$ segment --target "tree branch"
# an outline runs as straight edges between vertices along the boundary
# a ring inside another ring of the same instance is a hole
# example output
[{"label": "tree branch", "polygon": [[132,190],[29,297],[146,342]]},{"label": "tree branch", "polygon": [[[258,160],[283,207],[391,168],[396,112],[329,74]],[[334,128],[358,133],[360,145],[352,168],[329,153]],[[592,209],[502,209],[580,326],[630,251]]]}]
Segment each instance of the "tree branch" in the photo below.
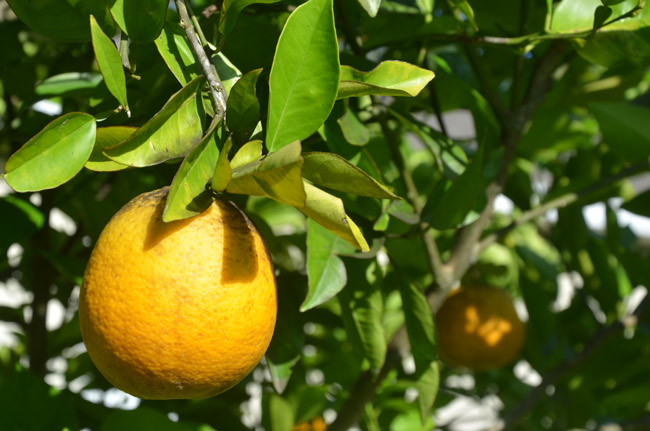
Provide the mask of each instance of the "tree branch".
[{"label": "tree branch", "polygon": [[650,295],[646,295],[643,300],[632,313],[603,328],[596,333],[587,344],[583,351],[568,358],[549,373],[544,376],[541,383],[529,392],[525,398],[514,408],[503,417],[505,424],[503,430],[511,429],[521,421],[529,411],[533,409],[540,400],[546,394],[546,388],[557,383],[561,379],[574,369],[587,360],[601,348],[605,342],[622,331],[627,327],[635,326],[638,320],[645,311],[650,301]]},{"label": "tree branch", "polygon": [[506,183],[509,167],[516,154],[516,147],[522,136],[526,126],[543,100],[548,88],[548,83],[558,62],[565,55],[567,44],[560,42],[556,42],[549,47],[545,54],[540,60],[528,87],[527,93],[521,106],[505,118],[501,141],[504,148],[504,153],[495,181],[488,186],[486,192],[487,205],[475,222],[461,229],[457,240],[447,264],[451,269],[454,280],[459,279],[476,260],[479,252],[479,240],[484,230],[491,218],[495,199],[502,191]]},{"label": "tree branch", "polygon": [[174,0],[180,17],[180,24],[184,29],[193,51],[199,62],[208,82],[214,105],[215,111],[215,118],[221,120],[225,114],[226,104],[226,96],[224,88],[218,74],[208,58],[197,36],[197,32],[191,20],[185,0]]},{"label": "tree branch", "polygon": [[592,193],[614,184],[623,179],[643,171],[650,167],[650,159],[646,161],[627,167],[616,174],[601,180],[583,189],[576,192],[567,194],[551,200],[528,211],[520,215],[517,219],[512,221],[509,225],[489,235],[481,240],[478,247],[478,254],[497,240],[502,238],[516,228],[525,224],[544,214],[551,209],[562,208],[567,206]]}]

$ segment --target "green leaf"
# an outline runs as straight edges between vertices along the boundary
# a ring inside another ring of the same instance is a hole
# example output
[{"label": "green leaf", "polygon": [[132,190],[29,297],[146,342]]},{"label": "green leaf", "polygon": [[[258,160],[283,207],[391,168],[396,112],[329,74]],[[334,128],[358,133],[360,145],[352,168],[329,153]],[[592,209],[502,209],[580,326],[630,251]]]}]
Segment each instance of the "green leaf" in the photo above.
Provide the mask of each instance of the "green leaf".
[{"label": "green leaf", "polygon": [[370,133],[368,129],[357,117],[350,109],[347,109],[344,115],[337,120],[346,141],[352,145],[363,146],[369,142],[370,137]]},{"label": "green leaf", "polygon": [[338,298],[345,318],[348,314],[355,331],[359,338],[359,343],[365,356],[369,361],[371,370],[376,373],[382,368],[385,360],[387,348],[386,336],[382,322],[383,314],[383,303],[382,286],[383,276],[380,268],[375,260],[365,260],[361,261],[355,259],[351,264],[346,266],[348,281],[345,289],[340,292]]},{"label": "green leaf", "polygon": [[[299,298],[288,284],[287,289],[278,289],[278,315],[283,317],[277,320],[272,340],[266,355],[267,362],[275,390],[280,394],[284,392],[292,372],[293,367],[301,357],[305,339],[304,324],[302,315],[299,311]],[[278,279],[279,285],[284,285],[284,281],[290,282],[295,280],[291,279],[286,280]]]},{"label": "green leaf", "polygon": [[115,33],[115,26],[111,18],[105,3],[100,0],[78,0],[74,2],[63,0],[41,0],[37,2],[26,0],[9,0],[8,3],[18,18],[36,32],[53,39],[69,42],[82,42],[90,40],[91,36],[88,25],[88,18],[91,13],[96,17],[104,30],[110,34]]},{"label": "green leaf", "polygon": [[411,282],[401,282],[399,287],[403,305],[405,322],[413,356],[416,366],[416,373],[414,377],[418,391],[418,405],[423,425],[426,420],[435,401],[439,385],[439,368],[436,360],[437,352],[434,322],[432,312],[428,302],[422,291]]},{"label": "green leaf", "polygon": [[26,200],[20,199],[18,196],[9,194],[0,199],[0,226],[11,227],[11,229],[5,229],[0,237],[0,249],[7,250],[11,244],[25,240],[37,231],[44,225],[45,217],[41,211]]},{"label": "green leaf", "polygon": [[90,17],[90,23],[93,47],[99,68],[104,78],[104,81],[109,91],[126,111],[128,116],[130,116],[126,91],[126,81],[120,55],[113,41],[104,33],[92,14]]},{"label": "green leaf", "polygon": [[229,96],[227,101],[226,118],[226,123],[229,129],[234,133],[239,141],[246,142],[250,137],[259,121],[260,111],[260,104],[256,92],[256,84],[262,69],[260,68],[251,71],[242,76],[234,85]]},{"label": "green leaf", "polygon": [[422,213],[422,219],[429,222],[433,228],[440,230],[448,229],[461,224],[469,212],[476,207],[479,198],[483,189],[482,177],[483,167],[483,148],[482,146],[462,175],[452,181],[442,179],[443,183],[437,187],[429,198]]},{"label": "green leaf", "polygon": [[165,19],[168,4],[168,0],[142,0],[138,1],[120,0],[107,0],[112,15],[115,21],[122,30],[132,39],[139,42],[149,42],[153,41],[160,35]]},{"label": "green leaf", "polygon": [[109,127],[99,127],[96,131],[96,138],[92,152],[88,160],[84,166],[91,170],[100,172],[124,170],[129,166],[118,163],[106,157],[103,153],[104,148],[115,146],[127,140],[137,129],[136,127],[124,126],[113,126]]},{"label": "green leaf", "polygon": [[346,215],[343,203],[340,199],[325,192],[310,184],[305,182],[304,189],[306,195],[306,199],[304,207],[298,207],[303,213],[355,247],[356,249],[366,252],[370,250],[368,244],[355,223]]},{"label": "green leaf", "polygon": [[197,92],[205,82],[205,78],[201,76],[193,80],[172,96],[158,113],[121,144],[104,150],[104,154],[116,162],[131,166],[143,167],[158,164],[170,159],[185,156],[202,137],[202,128],[199,104],[197,100]]},{"label": "green leaf", "polygon": [[5,167],[5,180],[15,190],[21,192],[35,191],[54,188],[70,180],[81,170],[91,154],[96,133],[96,124],[93,116],[83,113],[69,113],[54,120],[26,143],[7,160]]},{"label": "green leaf", "polygon": [[[602,0],[563,0],[555,7],[551,24],[551,31],[555,33],[574,33],[591,30],[594,28],[595,15],[598,8],[603,6]],[[604,27],[599,30],[605,32],[617,30],[636,30],[641,27],[648,25],[647,19],[649,16],[645,10],[643,13],[633,17],[617,21]],[[608,5],[611,10],[611,14],[606,21],[611,21],[632,10],[639,4],[638,0],[625,0],[616,4],[612,4]]]},{"label": "green leaf", "polygon": [[349,66],[341,66],[340,80],[337,98],[356,97],[367,95],[406,96],[416,96],[435,76],[434,72],[400,61],[383,61],[370,72],[362,72]]},{"label": "green leaf", "polygon": [[338,46],[334,24],[332,0],[310,0],[301,5],[291,14],[279,38],[273,63],[270,74],[270,88],[266,144],[269,151],[274,151],[296,140],[301,140],[311,135],[327,118],[334,104],[339,80],[339,63]]},{"label": "green leaf", "polygon": [[236,82],[241,78],[242,74],[238,68],[221,52],[218,52],[211,57],[211,62],[215,67],[225,91],[228,95]]},{"label": "green leaf", "polygon": [[229,193],[243,194],[269,197],[279,202],[284,203],[300,208],[304,207],[306,198],[302,178],[302,170],[303,160],[301,156],[301,145],[297,141],[269,154],[260,161],[246,164],[233,169],[232,178],[226,189]]},{"label": "green leaf", "polygon": [[179,23],[179,18],[177,13],[169,11],[162,31],[158,37],[154,41],[157,49],[162,58],[170,70],[179,82],[183,86],[202,73],[201,69],[196,61],[190,45],[183,29]]},{"label": "green leaf", "polygon": [[232,178],[232,169],[228,157],[230,151],[232,146],[232,142],[229,138],[225,143],[219,155],[212,179],[211,186],[214,191],[219,193],[226,189]]},{"label": "green leaf", "polygon": [[650,217],[650,190],[645,192],[638,195],[631,200],[622,205],[621,208],[636,214],[646,217]]},{"label": "green leaf", "polygon": [[163,412],[152,408],[140,406],[138,409],[126,411],[122,410],[113,410],[106,415],[99,430],[102,431],[122,431],[126,429],[137,429],[140,431],[189,431],[193,428],[182,422],[174,422]]},{"label": "green leaf", "polygon": [[612,151],[617,153],[629,161],[633,161],[647,158],[650,153],[650,124],[647,120],[650,115],[650,108],[623,102],[613,102],[611,103],[595,103],[588,106],[591,112],[595,115],[604,139]]},{"label": "green leaf", "polygon": [[269,4],[277,2],[281,0],[224,0],[222,10],[219,21],[219,31],[223,36],[227,36],[233,29],[242,10],[252,4]]},{"label": "green leaf", "polygon": [[215,127],[209,129],[201,141],[187,156],[182,163],[172,182],[167,198],[162,218],[166,222],[184,219],[199,214],[209,207],[212,202],[212,198],[206,187],[212,176],[220,154],[217,146],[218,132]]},{"label": "green leaf", "polygon": [[362,170],[349,162],[342,157],[334,153],[318,152],[309,152],[303,154],[304,163],[303,172],[303,176],[314,183],[324,187],[357,195],[385,199],[400,199],[385,186],[381,184]]},{"label": "green leaf", "polygon": [[465,170],[468,163],[466,154],[458,144],[441,133],[427,125],[420,122],[409,116],[405,116],[390,108],[388,112],[410,131],[414,133],[430,151],[434,158],[440,170],[444,173],[447,178],[453,179],[462,174]]},{"label": "green leaf", "polygon": [[249,163],[253,163],[261,159],[262,153],[262,140],[255,140],[246,143],[239,149],[230,162],[231,167],[234,169]]},{"label": "green leaf", "polygon": [[452,0],[452,2],[456,8],[460,11],[471,25],[474,31],[478,31],[478,27],[474,16],[474,12],[471,6],[467,0]]},{"label": "green leaf", "polygon": [[263,423],[264,429],[271,431],[285,431],[292,429],[294,422],[294,414],[291,405],[287,400],[276,394],[272,394],[265,393],[263,400]]},{"label": "green leaf", "polygon": [[300,308],[303,312],[322,304],[335,296],[347,284],[347,277],[344,262],[338,257],[339,253],[350,254],[354,249],[346,242],[329,230],[309,218],[307,226],[307,263],[308,285],[308,294]]},{"label": "green leaf", "polygon": [[34,93],[39,96],[46,97],[74,95],[86,95],[90,96],[97,88],[101,86],[103,79],[102,75],[98,73],[82,72],[68,72],[49,77],[39,83],[34,89]]},{"label": "green leaf", "polygon": [[369,16],[374,18],[377,14],[378,11],[381,4],[381,0],[357,0],[359,1],[359,3],[368,14]]}]

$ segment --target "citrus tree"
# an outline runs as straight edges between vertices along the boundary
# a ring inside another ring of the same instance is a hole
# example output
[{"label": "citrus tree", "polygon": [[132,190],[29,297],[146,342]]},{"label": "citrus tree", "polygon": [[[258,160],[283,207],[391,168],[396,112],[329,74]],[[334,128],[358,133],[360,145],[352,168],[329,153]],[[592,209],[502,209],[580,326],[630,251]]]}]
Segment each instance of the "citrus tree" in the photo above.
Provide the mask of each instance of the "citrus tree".
[{"label": "citrus tree", "polygon": [[[10,0],[0,2],[0,158],[4,167],[0,187],[0,427],[4,430],[327,430],[648,429],[650,425],[650,322],[647,315],[648,233],[625,221],[650,215],[647,173],[650,161],[650,9],[643,0],[422,0],[192,1]],[[172,362],[188,374],[163,391],[155,390],[153,362],[168,371]],[[220,370],[205,390],[186,389],[213,368]],[[205,306],[224,297],[223,291],[231,292],[225,308]],[[588,215],[600,211],[600,224]]]}]

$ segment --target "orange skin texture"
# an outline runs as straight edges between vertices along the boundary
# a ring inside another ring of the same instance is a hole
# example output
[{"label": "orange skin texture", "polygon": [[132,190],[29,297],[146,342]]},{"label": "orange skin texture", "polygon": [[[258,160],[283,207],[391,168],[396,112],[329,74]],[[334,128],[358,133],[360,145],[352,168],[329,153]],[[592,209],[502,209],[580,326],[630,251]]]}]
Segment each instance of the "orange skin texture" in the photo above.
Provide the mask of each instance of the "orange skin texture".
[{"label": "orange skin texture", "polygon": [[276,289],[273,267],[264,241],[250,220],[231,202],[218,199],[203,213],[188,219],[166,223],[161,220],[168,189],[164,188],[135,197],[115,215],[103,230],[93,250],[85,272],[80,298],[79,309],[82,336],[91,359],[100,371],[113,385],[135,396],[146,399],[204,398],[216,395],[232,387],[250,373],[262,358],[272,338],[277,312]]},{"label": "orange skin texture", "polygon": [[510,298],[504,290],[493,287],[462,287],[451,293],[443,303],[436,316],[436,325],[439,354],[444,361],[455,366],[461,366],[476,370],[486,370],[502,367],[512,362],[519,356],[525,341],[525,326],[518,317]]}]

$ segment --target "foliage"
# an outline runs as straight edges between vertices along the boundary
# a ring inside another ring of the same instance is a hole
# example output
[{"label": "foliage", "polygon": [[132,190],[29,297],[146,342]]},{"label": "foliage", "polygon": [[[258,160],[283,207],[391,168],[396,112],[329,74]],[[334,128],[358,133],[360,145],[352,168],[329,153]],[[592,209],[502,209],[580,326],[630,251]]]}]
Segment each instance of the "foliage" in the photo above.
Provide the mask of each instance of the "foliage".
[{"label": "foliage", "polygon": [[[275,431],[327,421],[329,430],[344,430],[356,424],[365,430],[455,429],[438,413],[455,400],[500,400],[504,428],[522,430],[647,426],[650,415],[650,327],[643,295],[650,283],[647,269],[648,239],[622,223],[617,207],[648,217],[648,187],[635,177],[649,168],[650,8],[643,0],[447,0],[307,0],[226,0],[215,6],[202,0],[186,1],[10,0],[0,2],[0,157],[4,170],[0,204],[0,319],[8,330],[0,350],[0,406],[3,429],[85,429],[228,430],[263,429]],[[244,208],[264,235],[276,267],[280,305],[274,338],[264,361],[247,379],[221,396],[199,401],[139,401],[117,394],[93,366],[82,346],[76,314],[79,286],[90,250],[108,219],[134,195],[171,184],[164,219],[184,219],[205,210],[214,193],[223,193]],[[527,342],[520,362],[488,373],[453,368],[437,360],[432,313],[457,283],[493,285],[508,291],[527,316]],[[583,211],[594,202],[604,208],[605,224],[594,228]],[[509,197],[514,209],[504,212],[494,205]],[[469,120],[458,127],[458,114]]]}]

